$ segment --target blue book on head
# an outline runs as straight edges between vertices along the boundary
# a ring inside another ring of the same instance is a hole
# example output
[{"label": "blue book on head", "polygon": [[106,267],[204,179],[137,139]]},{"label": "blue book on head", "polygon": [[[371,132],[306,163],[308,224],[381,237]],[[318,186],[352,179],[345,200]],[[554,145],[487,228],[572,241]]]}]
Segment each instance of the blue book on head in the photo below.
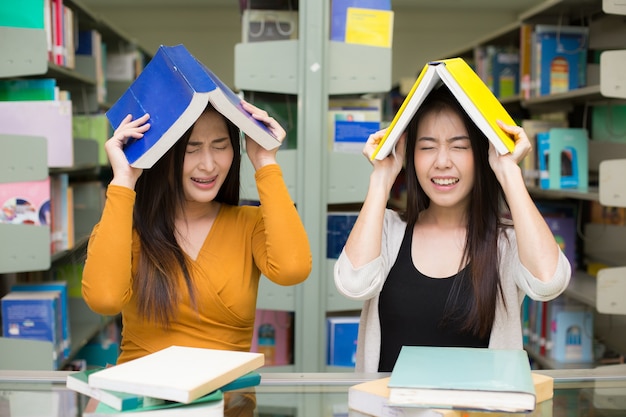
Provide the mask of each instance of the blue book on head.
[{"label": "blue book on head", "polygon": [[130,139],[125,146],[124,151],[129,162],[134,168],[149,168],[174,145],[179,138],[188,130],[202,113],[209,102],[222,114],[241,129],[245,134],[267,149],[279,147],[280,142],[263,123],[256,120],[242,107],[240,98],[211,71],[191,54],[183,45],[169,46],[162,45],[138,77],[111,108],[106,115],[115,130],[129,113],[135,119],[150,113],[150,128],[141,139]]}]

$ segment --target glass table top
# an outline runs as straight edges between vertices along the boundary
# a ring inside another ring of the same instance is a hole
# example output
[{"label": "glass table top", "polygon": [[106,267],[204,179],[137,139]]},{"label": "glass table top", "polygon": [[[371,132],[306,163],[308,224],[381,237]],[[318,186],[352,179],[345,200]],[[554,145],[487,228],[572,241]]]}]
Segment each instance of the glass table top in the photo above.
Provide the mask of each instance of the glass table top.
[{"label": "glass table top", "polygon": [[[389,374],[325,373],[274,373],[261,370],[262,381],[260,386],[232,393],[226,396],[225,416],[256,417],[354,417],[363,415],[348,409],[348,387],[368,380],[385,377]],[[525,415],[534,417],[617,416],[626,416],[626,365],[616,365],[602,368],[574,370],[560,370],[540,371],[554,378],[554,395],[553,399],[537,405],[535,412]],[[69,372],[55,371],[0,371],[0,417],[56,417],[80,417],[88,399],[65,388],[65,378]],[[501,414],[493,413],[494,417]]]}]

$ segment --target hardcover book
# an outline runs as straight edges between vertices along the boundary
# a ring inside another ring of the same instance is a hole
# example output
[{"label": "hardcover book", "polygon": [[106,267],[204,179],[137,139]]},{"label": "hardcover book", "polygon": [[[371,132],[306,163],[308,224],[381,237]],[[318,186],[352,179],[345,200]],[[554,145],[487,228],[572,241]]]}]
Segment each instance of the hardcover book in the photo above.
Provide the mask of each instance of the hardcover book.
[{"label": "hardcover book", "polygon": [[63,359],[69,358],[71,350],[71,340],[70,325],[68,301],[68,286],[66,281],[50,281],[48,282],[30,283],[16,284],[11,287],[11,291],[59,291],[60,301],[63,342]]},{"label": "hardcover book", "polygon": [[88,381],[92,387],[117,391],[184,403],[189,403],[264,365],[264,356],[260,353],[220,350],[178,346],[172,346],[140,358],[104,369],[89,376]]},{"label": "hardcover book", "polygon": [[536,395],[526,350],[516,350],[451,347],[403,346],[391,374],[388,386],[390,390],[389,405],[428,408],[461,409],[498,412],[532,412],[535,408]]},{"label": "hardcover book", "polygon": [[68,375],[66,381],[66,387],[72,390],[88,396],[95,399],[113,409],[119,411],[136,409],[144,404],[144,397],[137,395],[125,393],[117,391],[100,389],[92,387],[88,384],[88,376],[102,370],[104,368],[95,368],[77,372]]},{"label": "hardcover book", "polygon": [[342,42],[346,42],[346,29],[348,17],[348,8],[356,8],[376,10],[389,11],[391,10],[391,0],[331,0],[330,33],[330,39],[333,41]]},{"label": "hardcover book", "polygon": [[142,417],[224,417],[224,401],[222,392],[217,390],[199,398],[188,404],[169,401],[163,401],[159,403],[146,403],[133,410],[119,411],[107,405],[102,402],[98,402],[93,409],[87,407],[82,414],[83,417],[106,417],[119,416],[138,415]]},{"label": "hardcover book", "polygon": [[3,337],[44,341],[52,343],[53,355],[52,359],[55,370],[60,364],[63,352],[63,341],[61,317],[60,296],[59,291],[35,291],[31,292],[21,291],[7,293],[1,300],[1,311],[3,331]]},{"label": "hardcover book", "polygon": [[327,318],[327,365],[332,366],[354,367],[356,363],[356,352],[359,323],[359,316],[347,317],[331,317]]},{"label": "hardcover book", "polygon": [[127,115],[131,114],[134,120],[149,112],[150,128],[141,139],[130,139],[123,148],[129,163],[134,167],[148,169],[177,142],[179,138],[191,127],[209,103],[250,137],[266,149],[272,149],[280,146],[280,142],[265,125],[252,117],[241,105],[241,99],[210,70],[193,56],[183,45],[169,46],[162,45],[138,77],[106,113],[111,124],[115,130]]},{"label": "hardcover book", "polygon": [[[446,409],[430,409],[411,407],[401,407],[389,405],[389,391],[388,384],[390,377],[385,377],[357,384],[349,388],[348,395],[348,403],[349,409],[367,415],[377,417],[495,417],[531,416],[536,414],[504,413],[497,413],[474,411],[469,412],[465,411]],[[545,404],[547,409],[552,409],[552,404],[549,400],[553,399],[554,382],[553,377],[533,372],[532,377],[535,388],[537,404]],[[538,407],[536,411],[545,411],[543,407]],[[536,415],[545,416],[549,414],[539,413]]]},{"label": "hardcover book", "polygon": [[496,121],[500,120],[509,125],[516,125],[512,118],[502,105],[476,73],[462,58],[452,58],[443,60],[430,62],[425,65],[372,156],[372,159],[382,160],[389,155],[412,118],[429,93],[442,84],[446,85],[479,129],[484,133],[500,154],[506,154],[514,149],[514,140],[499,127]]},{"label": "hardcover book", "polygon": [[[107,368],[101,367],[90,369],[72,373],[67,376],[66,383],[67,388],[90,397],[107,406],[106,408],[119,411],[142,411],[149,407],[165,405],[171,402],[164,400],[116,391],[97,388],[90,386],[88,380],[89,376]],[[221,387],[219,391],[223,392],[236,390],[259,385],[261,380],[261,374],[255,371],[252,371],[244,375]],[[106,407],[100,406],[101,411]],[[205,401],[195,400],[201,402]]]},{"label": "hardcover book", "polygon": [[50,178],[48,177],[42,180],[37,180],[22,182],[0,183],[0,223],[19,224],[26,224],[50,226],[51,219],[50,196]]},{"label": "hardcover book", "polygon": [[[74,153],[72,137],[72,101],[38,100],[36,101],[0,101],[0,124],[3,134],[10,134],[32,136],[42,136],[47,139],[48,167],[53,168],[63,168],[72,167],[74,163]],[[33,115],[37,115],[37,120],[33,123]]]},{"label": "hardcover book", "polygon": [[568,121],[564,119],[558,120],[525,119],[521,121],[521,126],[525,131],[532,146],[532,151],[527,154],[520,164],[525,182],[527,186],[538,186],[540,175],[537,148],[538,143],[537,138],[539,133],[548,131],[554,127],[568,127]]},{"label": "hardcover book", "polygon": [[587,130],[583,128],[558,128],[554,127],[547,132],[541,132],[537,134],[537,149],[540,177],[539,182],[541,189],[567,189],[574,188],[587,191],[589,185],[588,176],[589,167],[588,144],[589,140]]},{"label": "hardcover book", "polygon": [[535,92],[538,96],[561,93],[580,88],[586,86],[586,78],[589,28],[577,26],[543,25],[536,25],[534,33],[534,40],[533,47]]}]

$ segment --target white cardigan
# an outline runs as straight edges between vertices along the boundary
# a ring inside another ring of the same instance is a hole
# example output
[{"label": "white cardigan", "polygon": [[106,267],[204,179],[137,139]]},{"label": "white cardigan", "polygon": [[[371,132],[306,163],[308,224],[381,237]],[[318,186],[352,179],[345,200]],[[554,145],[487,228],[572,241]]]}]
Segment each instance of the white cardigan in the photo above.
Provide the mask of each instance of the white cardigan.
[{"label": "white cardigan", "polygon": [[[401,220],[397,212],[387,209],[384,220],[382,242],[382,252],[380,256],[358,269],[354,268],[343,250],[334,266],[334,279],[336,287],[341,294],[351,299],[364,301],[359,326],[355,372],[377,372],[380,352],[381,336],[378,309],[379,294],[388,275],[397,257],[407,224]],[[505,232],[508,238],[503,237],[499,239],[500,273],[502,289],[507,308],[500,297],[497,303],[494,322],[488,348],[515,349],[522,349],[521,305],[525,295],[537,301],[547,301],[555,298],[565,290],[571,277],[571,266],[565,255],[561,252],[555,273],[548,282],[543,282],[532,275],[521,263],[518,256],[516,237],[513,228],[507,228]]]}]

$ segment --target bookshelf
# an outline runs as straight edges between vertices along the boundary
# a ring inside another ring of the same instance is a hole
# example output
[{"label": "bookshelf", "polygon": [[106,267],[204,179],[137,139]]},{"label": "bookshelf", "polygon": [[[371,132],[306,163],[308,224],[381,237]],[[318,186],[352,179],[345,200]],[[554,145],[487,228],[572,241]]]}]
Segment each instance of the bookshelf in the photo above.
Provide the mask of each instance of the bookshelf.
[{"label": "bookshelf", "polygon": [[[293,287],[279,287],[262,278],[259,290],[257,308],[288,310],[295,312],[294,366],[266,368],[270,371],[316,372],[335,369],[326,365],[326,316],[331,313],[360,311],[361,304],[347,299],[336,292],[333,280],[334,259],[326,259],[326,218],[329,205],[342,204],[360,204],[365,197],[371,166],[361,154],[336,153],[329,150],[327,134],[327,113],[329,97],[355,95],[388,91],[391,87],[391,49],[347,44],[329,40],[329,1],[304,0],[299,3],[299,35],[297,40],[240,43],[235,46],[235,87],[244,91],[258,91],[296,95],[298,102],[298,138],[297,149],[279,150],[277,157],[292,197],[297,206],[309,237],[313,255],[313,271],[303,284]],[[247,158],[242,158],[242,199],[257,199],[252,169]]]},{"label": "bookshelf", "polygon": [[[449,52],[443,56],[459,56],[472,60],[475,48],[487,45],[506,46],[520,44],[520,28],[525,24],[581,24],[590,26],[589,42],[591,51],[600,57],[590,56],[589,62],[594,64],[587,67],[587,85],[567,92],[526,98],[519,95],[501,100],[512,113],[531,117],[553,112],[566,112],[571,127],[583,127],[589,129],[589,116],[594,105],[623,104],[626,97],[626,91],[623,87],[623,76],[616,75],[626,62],[626,41],[623,23],[610,14],[624,14],[625,10],[607,0],[548,0],[519,15],[518,21],[506,26],[492,34],[473,41],[462,47]],[[623,238],[626,227],[613,225],[596,227],[586,223],[588,215],[588,204],[599,202],[598,173],[600,164],[606,160],[626,158],[626,142],[597,141],[590,137],[589,143],[589,177],[592,182],[588,189],[542,189],[538,187],[528,187],[534,199],[557,201],[568,201],[577,205],[583,214],[578,220],[579,240],[582,244],[579,257],[584,265],[590,262],[600,262],[608,266],[618,266],[623,264],[626,244]],[[594,336],[610,349],[622,354],[626,353],[626,339],[623,335],[626,322],[623,316],[600,313],[598,304],[598,279],[584,269],[574,271],[571,282],[564,296],[583,304],[594,311]],[[533,349],[528,351],[541,367],[556,368],[588,367],[590,363],[559,363],[540,355]]]},{"label": "bookshelf", "polygon": [[[0,79],[54,78],[59,88],[70,93],[73,113],[94,114],[105,110],[116,97],[110,94],[106,100],[99,99],[97,92],[99,85],[95,58],[91,56],[78,57],[75,67],[59,65],[49,61],[46,31],[43,26],[34,28],[0,26],[0,34],[3,40],[0,50]],[[95,139],[74,137],[70,139],[72,156],[69,166],[49,166],[47,157],[51,148],[55,145],[50,136],[26,136],[4,131],[0,126],[0,145],[3,151],[0,157],[0,182],[22,182],[43,179],[67,174],[71,180],[88,178],[96,181],[102,175],[99,154],[103,149]],[[55,279],[55,269],[65,262],[81,262],[82,257],[78,252],[85,250],[86,233],[76,237],[75,248],[51,253],[51,231],[49,226],[0,224],[0,297],[8,292],[12,284],[19,282],[26,276],[35,279]],[[53,345],[48,342],[0,337],[0,369],[55,370],[52,358]],[[148,55],[131,39],[84,6],[80,0],[64,0],[63,4],[73,11],[76,30],[96,30],[100,32],[104,43],[110,45],[109,52],[135,52],[143,60]],[[113,317],[102,317],[92,312],[79,295],[69,298],[71,338],[72,342],[70,356],[61,363],[61,367],[67,363],[111,321]],[[45,1],[23,1],[19,6],[30,7],[44,7]]]}]

